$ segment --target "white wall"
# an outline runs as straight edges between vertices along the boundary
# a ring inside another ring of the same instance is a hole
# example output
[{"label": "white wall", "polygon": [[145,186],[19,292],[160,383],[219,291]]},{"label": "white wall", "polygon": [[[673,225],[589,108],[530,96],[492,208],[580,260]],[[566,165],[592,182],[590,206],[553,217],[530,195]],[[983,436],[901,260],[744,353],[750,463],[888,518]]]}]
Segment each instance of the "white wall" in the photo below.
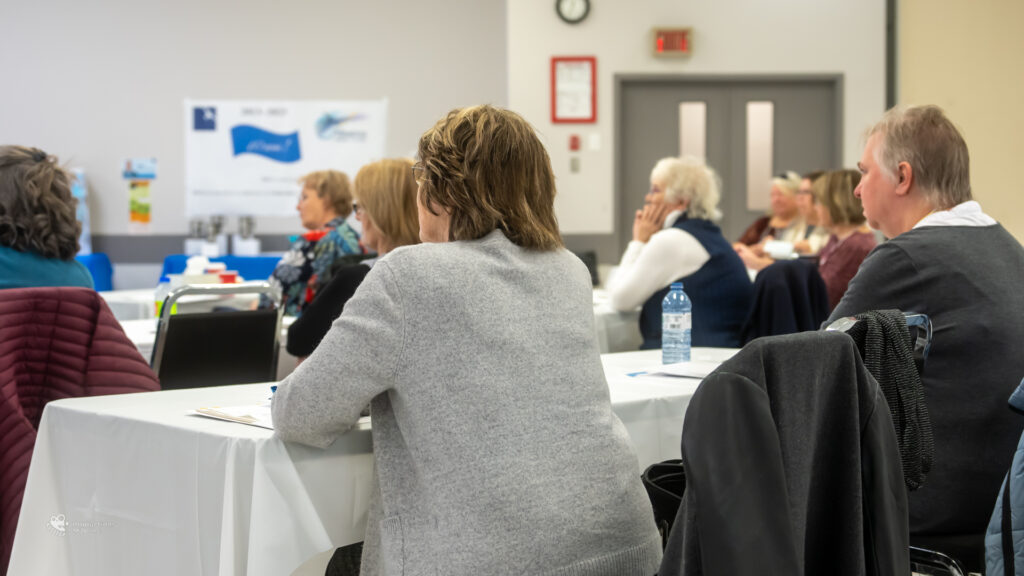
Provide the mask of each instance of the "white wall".
[{"label": "white wall", "polygon": [[[885,108],[885,0],[856,1],[829,0],[592,0],[590,16],[581,24],[573,26],[562,23],[549,0],[514,0],[507,2],[508,38],[509,107],[526,116],[546,138],[558,182],[557,212],[563,234],[606,234],[614,231],[614,192],[613,75],[620,73],[697,74],[749,74],[840,73],[844,75],[843,159],[849,167],[859,159],[862,132],[882,115]],[[592,55],[597,57],[598,122],[591,125],[553,125],[550,121],[550,57],[558,55]],[[654,27],[693,27],[693,54],[688,60],[659,60],[650,55],[650,30]],[[579,174],[569,174],[569,134],[581,134],[584,146]],[[602,147],[593,152],[586,147],[590,134],[597,134]]]},{"label": "white wall", "polygon": [[[70,166],[85,167],[93,196],[90,202],[93,233],[111,235],[129,233],[127,188],[119,173],[126,157],[158,157],[158,177],[153,186],[151,234],[185,234],[183,100],[187,98],[262,99],[389,99],[387,155],[408,155],[414,150],[418,136],[451,107],[481,103],[506,104],[505,6],[503,0],[347,0],[238,0],[0,0],[0,144],[35,145],[57,155]],[[257,221],[257,233],[295,233],[299,227],[295,213]]]}]

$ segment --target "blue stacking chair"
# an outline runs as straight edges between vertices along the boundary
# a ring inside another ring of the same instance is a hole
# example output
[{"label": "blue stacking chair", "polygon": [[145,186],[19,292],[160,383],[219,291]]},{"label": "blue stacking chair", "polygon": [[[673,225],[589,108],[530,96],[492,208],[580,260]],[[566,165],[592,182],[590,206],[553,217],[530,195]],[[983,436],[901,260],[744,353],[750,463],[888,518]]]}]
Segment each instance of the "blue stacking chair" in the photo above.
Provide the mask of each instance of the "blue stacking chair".
[{"label": "blue stacking chair", "polygon": [[111,263],[108,256],[104,253],[93,253],[76,256],[76,260],[85,266],[89,271],[93,279],[94,287],[95,291],[110,291],[113,289],[112,282],[112,276],[113,272]]},{"label": "blue stacking chair", "polygon": [[[267,280],[280,260],[280,256],[240,256],[228,255],[226,256],[210,258],[210,262],[220,262],[225,264],[228,270],[235,270],[246,280]],[[187,260],[189,256],[182,254],[173,254],[165,257],[161,275],[180,274],[185,270]]]}]

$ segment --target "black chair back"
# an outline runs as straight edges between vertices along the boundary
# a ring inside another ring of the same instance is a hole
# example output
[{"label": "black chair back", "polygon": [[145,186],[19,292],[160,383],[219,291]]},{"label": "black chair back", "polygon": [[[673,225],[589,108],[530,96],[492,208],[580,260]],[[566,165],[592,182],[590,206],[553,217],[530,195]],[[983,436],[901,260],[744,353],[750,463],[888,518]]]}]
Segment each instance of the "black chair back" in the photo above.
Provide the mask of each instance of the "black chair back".
[{"label": "black chair back", "polygon": [[597,286],[599,284],[598,261],[596,251],[592,251],[573,252],[586,266],[590,274],[593,286]]},{"label": "black chair back", "polygon": [[191,295],[224,296],[242,293],[266,294],[273,303],[279,301],[279,293],[266,282],[243,285],[186,286],[172,291],[162,306],[152,360],[152,366],[165,390],[273,381],[277,379],[277,363],[279,351],[281,309],[277,307],[253,310],[234,310],[179,314],[171,314],[175,302],[180,298]]},{"label": "black chair back", "polygon": [[666,545],[668,536],[679,509],[686,486],[686,475],[680,459],[674,459],[650,465],[642,474],[642,481],[651,502],[656,524],[662,539],[662,548]]},{"label": "black chair back", "polygon": [[275,333],[278,323],[276,308],[252,311],[212,312],[173,315],[169,317],[167,330],[163,345],[163,354],[157,375],[164,390],[272,381],[276,379],[279,340]]}]

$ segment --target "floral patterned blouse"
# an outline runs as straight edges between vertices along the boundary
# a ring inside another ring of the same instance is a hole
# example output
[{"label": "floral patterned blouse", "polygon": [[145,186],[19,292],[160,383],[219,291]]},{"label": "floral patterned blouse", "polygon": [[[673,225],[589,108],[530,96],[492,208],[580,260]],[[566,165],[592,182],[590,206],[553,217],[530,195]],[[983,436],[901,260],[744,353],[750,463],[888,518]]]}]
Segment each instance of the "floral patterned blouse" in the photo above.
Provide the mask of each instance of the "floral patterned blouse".
[{"label": "floral patterned blouse", "polygon": [[337,217],[327,223],[323,229],[306,232],[299,237],[277,265],[269,280],[271,284],[281,289],[284,314],[299,316],[306,305],[313,300],[317,289],[330,281],[330,266],[336,259],[348,254],[362,254],[363,250],[359,243],[359,236],[345,221],[343,217]]}]

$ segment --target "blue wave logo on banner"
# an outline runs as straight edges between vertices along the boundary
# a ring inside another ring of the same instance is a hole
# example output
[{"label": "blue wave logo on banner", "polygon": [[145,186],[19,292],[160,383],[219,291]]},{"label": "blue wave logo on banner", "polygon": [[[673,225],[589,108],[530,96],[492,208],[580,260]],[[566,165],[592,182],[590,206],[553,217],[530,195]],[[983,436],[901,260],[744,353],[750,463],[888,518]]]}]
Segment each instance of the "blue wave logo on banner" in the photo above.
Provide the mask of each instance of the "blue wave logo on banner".
[{"label": "blue wave logo on banner", "polygon": [[[318,118],[315,124],[316,131],[319,138],[324,140],[337,139],[345,139],[346,133],[341,130],[344,124],[365,119],[367,115],[358,113],[346,115],[335,112],[326,112]],[[365,133],[360,133],[362,137],[360,141],[365,140]],[[342,136],[342,138],[337,137]]]},{"label": "blue wave logo on banner", "polygon": [[300,160],[301,156],[298,131],[288,134],[276,134],[251,125],[236,125],[231,130],[233,146],[235,156],[246,153],[257,154],[278,162],[291,163]]}]

